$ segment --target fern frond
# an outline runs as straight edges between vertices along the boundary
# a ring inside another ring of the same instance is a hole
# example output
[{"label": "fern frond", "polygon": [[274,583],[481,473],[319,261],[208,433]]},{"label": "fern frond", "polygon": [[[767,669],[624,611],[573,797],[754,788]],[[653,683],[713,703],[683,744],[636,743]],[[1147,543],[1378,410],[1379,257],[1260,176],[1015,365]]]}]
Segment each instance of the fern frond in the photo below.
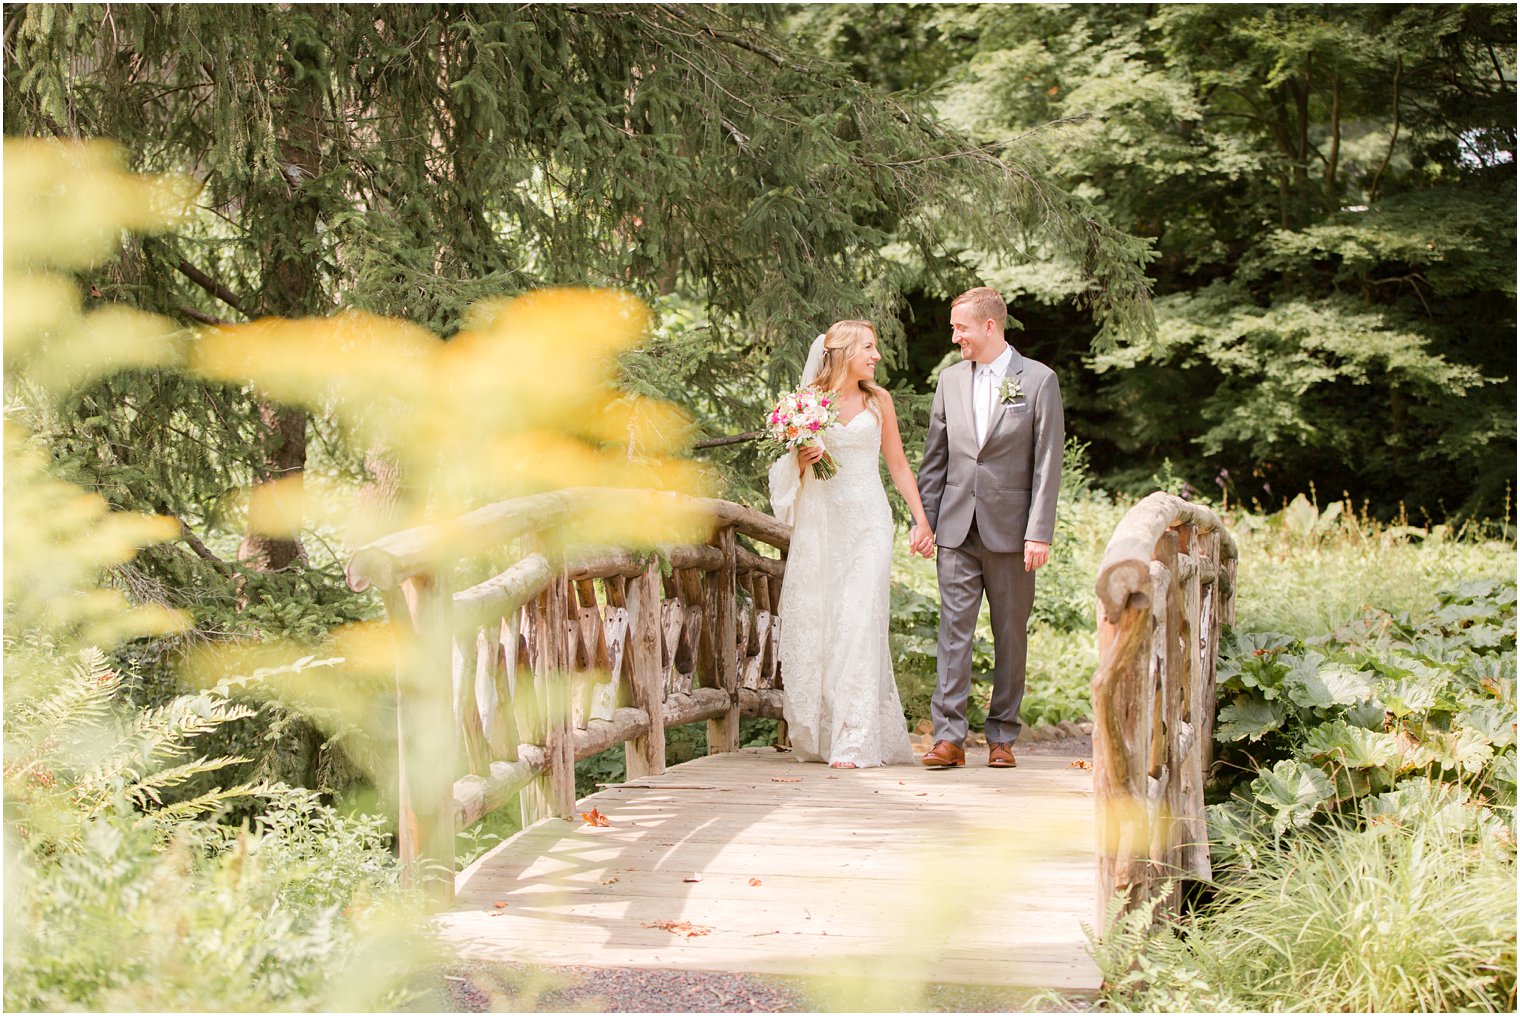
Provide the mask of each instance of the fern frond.
[{"label": "fern frond", "polygon": [[219,788],[193,798],[178,802],[153,811],[150,816],[153,820],[173,823],[202,817],[219,809],[225,802],[259,795],[262,785],[255,783],[247,783],[228,788]]},{"label": "fern frond", "polygon": [[197,760],[155,772],[142,778],[126,789],[129,797],[139,805],[146,808],[150,802],[155,805],[163,805],[159,791],[181,785],[198,774],[217,771],[231,765],[246,763],[253,760],[242,756],[221,756],[213,759],[203,756]]},{"label": "fern frond", "polygon": [[108,658],[98,649],[91,647],[80,652],[78,661],[70,665],[66,676],[47,696],[31,701],[8,702],[5,728],[7,736],[26,737],[28,733],[56,734],[60,730],[98,721],[107,715],[120,687],[120,676],[111,668]]},{"label": "fern frond", "polygon": [[256,715],[252,709],[214,695],[181,696],[161,707],[140,712],[107,755],[79,779],[83,786],[93,788],[110,786],[124,777],[127,782],[138,783],[175,760],[191,754],[191,740],[224,724]]}]

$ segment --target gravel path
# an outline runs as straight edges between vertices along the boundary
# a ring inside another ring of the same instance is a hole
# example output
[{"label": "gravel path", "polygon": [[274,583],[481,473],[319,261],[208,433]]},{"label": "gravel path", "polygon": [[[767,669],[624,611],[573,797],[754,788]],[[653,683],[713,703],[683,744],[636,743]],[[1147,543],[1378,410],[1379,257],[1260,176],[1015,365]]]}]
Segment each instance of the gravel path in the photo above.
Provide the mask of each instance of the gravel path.
[{"label": "gravel path", "polygon": [[[800,979],[680,970],[574,967],[557,967],[552,970],[515,965],[460,964],[443,973],[442,1000],[435,996],[424,1003],[446,1002],[445,1012],[673,1012],[750,1013],[860,1012],[861,1000],[844,985]],[[931,1012],[1087,1012],[1093,1007],[1090,999],[960,985],[938,984],[923,986],[904,986],[900,1008],[874,1008],[869,1011]]]}]

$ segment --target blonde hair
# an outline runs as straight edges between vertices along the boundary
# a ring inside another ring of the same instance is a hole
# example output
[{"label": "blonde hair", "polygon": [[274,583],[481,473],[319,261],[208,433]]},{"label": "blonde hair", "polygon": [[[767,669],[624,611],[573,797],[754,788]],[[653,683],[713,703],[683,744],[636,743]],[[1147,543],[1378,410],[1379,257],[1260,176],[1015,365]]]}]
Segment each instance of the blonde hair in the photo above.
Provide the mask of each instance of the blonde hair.
[{"label": "blonde hair", "polygon": [[[838,391],[845,380],[849,361],[868,338],[876,339],[879,346],[879,337],[872,323],[861,320],[844,320],[832,324],[825,334],[822,363],[817,376],[812,385],[822,391]],[[885,395],[885,390],[873,381],[863,380],[860,385],[865,394],[866,408],[880,417],[881,413],[879,400]]]},{"label": "blonde hair", "polygon": [[994,288],[982,286],[974,288],[960,294],[951,303],[952,308],[964,304],[969,305],[970,311],[976,315],[978,321],[991,320],[1000,331],[1006,327],[1007,317],[1007,306],[1003,297]]}]

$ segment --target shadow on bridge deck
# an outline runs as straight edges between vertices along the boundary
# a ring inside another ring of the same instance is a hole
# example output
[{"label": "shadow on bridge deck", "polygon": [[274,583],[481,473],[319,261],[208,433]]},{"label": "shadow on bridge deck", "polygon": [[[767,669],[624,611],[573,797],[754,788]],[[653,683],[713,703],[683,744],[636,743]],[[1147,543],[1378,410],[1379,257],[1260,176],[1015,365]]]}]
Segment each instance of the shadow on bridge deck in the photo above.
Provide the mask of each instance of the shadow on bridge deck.
[{"label": "shadow on bridge deck", "polygon": [[610,827],[546,819],[497,847],[458,876],[456,904],[436,921],[444,941],[463,955],[481,960],[616,967],[651,967],[857,978],[862,985],[913,981],[1018,986],[1086,993],[1100,986],[1080,924],[1094,924],[1095,853],[1091,773],[1062,758],[1025,757],[1014,770],[988,770],[975,752],[961,771],[928,771],[916,765],[840,772],[764,748],[706,757],[586,798],[579,809],[599,809]]}]

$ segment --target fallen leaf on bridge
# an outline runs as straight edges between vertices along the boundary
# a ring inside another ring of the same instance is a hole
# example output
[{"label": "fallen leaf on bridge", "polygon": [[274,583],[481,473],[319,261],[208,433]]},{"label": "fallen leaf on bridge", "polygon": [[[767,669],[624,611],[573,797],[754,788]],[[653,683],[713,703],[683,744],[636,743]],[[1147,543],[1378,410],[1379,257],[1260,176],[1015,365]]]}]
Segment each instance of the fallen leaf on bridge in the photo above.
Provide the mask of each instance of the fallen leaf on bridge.
[{"label": "fallen leaf on bridge", "polygon": [[1088,770],[1092,768],[1092,763],[1086,760],[1078,759],[1070,762],[1069,768],[1074,768]]},{"label": "fallen leaf on bridge", "polygon": [[586,824],[598,827],[609,827],[611,824],[607,817],[601,813],[595,807],[589,812],[582,812],[581,815]]},{"label": "fallen leaf on bridge", "polygon": [[748,884],[752,887],[756,887],[762,884],[761,880],[757,878],[750,878]]},{"label": "fallen leaf on bridge", "polygon": [[508,907],[509,903],[505,901],[497,901],[493,903],[493,907],[498,909]]},{"label": "fallen leaf on bridge", "polygon": [[800,783],[802,778],[793,777],[771,777],[771,782],[786,783]]},{"label": "fallen leaf on bridge", "polygon": [[650,922],[643,922],[643,928],[658,928],[687,939],[707,935],[712,930],[706,926],[694,925],[686,921],[661,920]]},{"label": "fallen leaf on bridge", "polygon": [[683,882],[690,883],[698,883],[702,881],[702,877],[700,873],[693,873],[683,879]]}]

